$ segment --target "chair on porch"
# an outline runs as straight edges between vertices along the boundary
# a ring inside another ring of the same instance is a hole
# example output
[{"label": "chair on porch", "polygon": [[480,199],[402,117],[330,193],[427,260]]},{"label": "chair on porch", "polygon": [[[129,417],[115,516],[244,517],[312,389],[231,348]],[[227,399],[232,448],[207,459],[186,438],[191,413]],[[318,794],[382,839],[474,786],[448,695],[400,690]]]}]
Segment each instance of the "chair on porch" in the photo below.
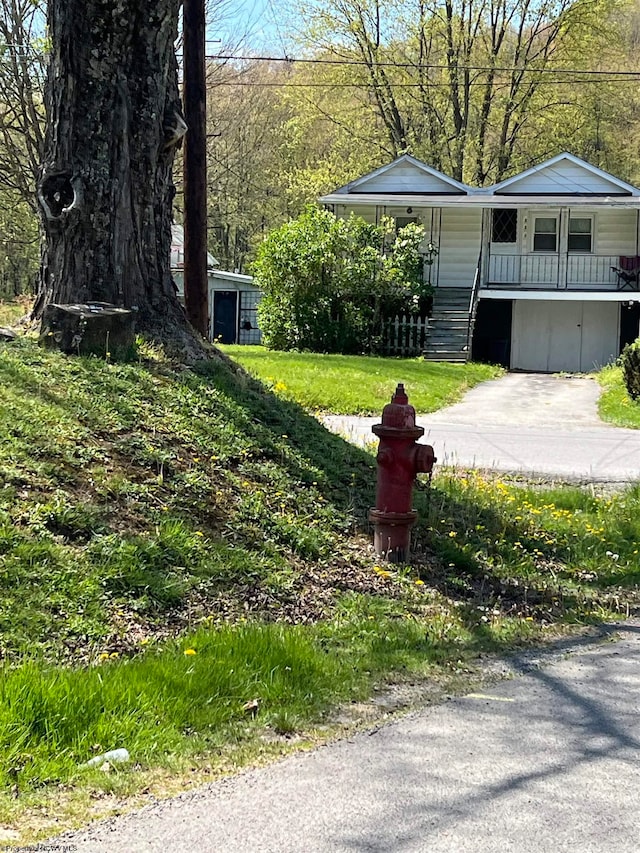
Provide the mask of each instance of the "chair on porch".
[{"label": "chair on porch", "polygon": [[640,256],[620,256],[618,268],[614,266],[610,268],[616,273],[617,279],[617,290],[623,290],[625,289],[636,290],[640,289]]}]

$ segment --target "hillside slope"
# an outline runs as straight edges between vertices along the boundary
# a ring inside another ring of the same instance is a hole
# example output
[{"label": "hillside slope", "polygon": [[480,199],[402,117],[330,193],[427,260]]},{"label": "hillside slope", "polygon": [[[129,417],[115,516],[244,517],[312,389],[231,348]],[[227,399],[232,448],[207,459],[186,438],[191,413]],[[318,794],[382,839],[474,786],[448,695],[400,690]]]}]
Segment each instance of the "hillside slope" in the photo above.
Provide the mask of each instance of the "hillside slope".
[{"label": "hillside slope", "polygon": [[279,399],[224,361],[209,362],[196,371],[153,360],[132,364],[117,364],[44,352],[31,340],[23,338],[0,346],[0,552],[3,582],[0,588],[0,642],[5,656],[38,648],[48,656],[71,655],[76,662],[98,650],[130,650],[151,633],[175,633],[205,618],[220,620],[256,614],[266,618],[300,622],[323,614],[342,590],[374,591],[386,585],[372,570],[367,545],[358,535],[371,502],[375,472],[372,458],[329,433],[294,404]]}]

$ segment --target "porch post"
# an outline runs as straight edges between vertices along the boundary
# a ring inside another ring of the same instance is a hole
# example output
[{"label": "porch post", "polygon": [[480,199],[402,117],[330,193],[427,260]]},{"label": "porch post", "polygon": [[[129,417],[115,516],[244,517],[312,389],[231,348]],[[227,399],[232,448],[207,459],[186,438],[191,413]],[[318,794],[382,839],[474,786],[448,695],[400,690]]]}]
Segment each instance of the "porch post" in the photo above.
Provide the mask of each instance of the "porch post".
[{"label": "porch post", "polygon": [[557,289],[567,289],[568,261],[568,235],[570,208],[565,207],[560,209],[560,213],[558,227],[558,266]]},{"label": "porch post", "polygon": [[479,289],[484,287],[488,279],[490,259],[490,249],[491,243],[490,239],[492,224],[491,220],[493,213],[492,208],[483,208],[481,224],[480,259]]}]

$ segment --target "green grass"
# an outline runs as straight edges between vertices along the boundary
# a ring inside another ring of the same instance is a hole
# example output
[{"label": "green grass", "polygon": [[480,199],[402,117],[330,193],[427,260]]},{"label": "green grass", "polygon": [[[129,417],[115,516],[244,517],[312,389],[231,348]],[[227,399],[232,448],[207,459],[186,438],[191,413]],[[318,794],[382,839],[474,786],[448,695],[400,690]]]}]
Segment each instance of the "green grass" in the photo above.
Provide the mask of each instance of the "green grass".
[{"label": "green grass", "polygon": [[463,475],[443,475],[430,492],[422,494],[423,508],[419,529],[424,548],[438,555],[444,570],[437,589],[446,594],[484,597],[486,607],[497,603],[497,615],[507,613],[537,620],[598,618],[619,608],[617,602],[626,601],[622,608],[637,606],[640,577],[640,485],[613,495],[599,495],[590,490],[568,487],[535,487],[509,484],[500,479],[488,480],[471,471]]},{"label": "green grass", "polygon": [[630,428],[640,428],[640,401],[635,401],[630,398],[623,381],[622,368],[618,366],[609,366],[600,371],[597,377],[604,390],[599,400],[599,412],[602,419],[615,425]]},{"label": "green grass", "polygon": [[[461,630],[440,631],[437,619],[427,627],[415,619],[398,622],[401,610],[360,598],[345,601],[332,621],[319,626],[245,625],[204,628],[180,641],[163,644],[130,661],[106,658],[87,669],[55,669],[38,662],[27,662],[17,669],[5,668],[0,683],[0,785],[7,789],[16,784],[23,792],[62,782],[77,782],[97,774],[81,766],[95,754],[125,746],[135,764],[151,767],[168,755],[180,754],[193,758],[222,749],[230,742],[246,742],[266,731],[283,736],[322,720],[332,704],[368,697],[374,677],[393,668],[425,671],[434,662],[446,662],[456,650],[456,661],[465,656],[468,639]],[[255,716],[244,709],[245,703],[258,700]]]},{"label": "green grass", "polygon": [[0,300],[0,326],[9,326],[16,322],[27,313],[30,307],[30,300],[21,298],[17,301]]},{"label": "green grass", "polygon": [[[6,652],[19,654],[38,647],[46,656],[88,654],[92,646],[125,643],[135,628],[143,633],[171,621],[174,631],[186,617],[201,618],[215,599],[222,615],[243,611],[248,586],[255,589],[265,613],[287,608],[282,600],[303,559],[326,560],[329,568],[340,562],[339,531],[353,526],[366,509],[360,503],[371,500],[371,489],[342,478],[346,469],[358,480],[371,463],[368,456],[333,438],[288,402],[277,405],[248,378],[233,376],[220,362],[203,366],[199,372],[175,372],[166,365],[113,365],[94,359],[74,359],[47,354],[26,338],[0,348],[0,555],[5,580],[0,589],[0,630]],[[121,639],[122,623],[130,628]]]},{"label": "green grass", "polygon": [[227,346],[219,347],[284,399],[294,400],[309,410],[330,412],[336,414],[378,414],[391,397],[399,381],[404,383],[412,405],[421,413],[431,412],[458,401],[467,390],[480,382],[502,375],[503,369],[494,366],[472,363],[468,364],[430,363],[421,358],[406,359],[314,354],[310,353],[271,352],[260,346]]},{"label": "green grass", "polygon": [[[270,724],[276,731],[281,729],[286,717],[293,728],[319,715],[331,699],[348,696],[360,677],[333,655],[323,654],[302,629],[271,625],[247,625],[233,628],[227,626],[198,632],[182,644],[170,643],[147,652],[143,657],[129,661],[108,659],[85,670],[48,668],[41,663],[27,663],[15,670],[6,669],[0,684],[0,740],[4,747],[0,762],[0,783],[6,788],[16,783],[24,790],[88,775],[80,766],[97,753],[124,745],[135,763],[149,766],[162,755],[182,750],[193,755],[222,746],[229,737],[248,739],[247,726],[256,730]],[[243,709],[243,704],[259,697],[259,718],[252,722]]]},{"label": "green grass", "polygon": [[[635,611],[638,606],[640,489],[605,497],[580,489],[531,487],[463,472],[437,473],[431,486],[421,481],[414,496],[420,514],[411,565],[389,568],[371,556],[367,513],[374,500],[375,462],[372,455],[329,433],[297,404],[220,360],[188,370],[144,348],[139,363],[117,364],[44,352],[28,337],[0,346],[0,644],[4,664],[0,679],[0,822],[27,828],[25,838],[52,832],[41,811],[68,821],[61,799],[85,792],[87,797],[130,796],[150,785],[159,768],[182,779],[202,767],[235,768],[269,753],[271,740],[331,724],[332,707],[364,698],[386,679],[444,679],[470,667],[478,652],[502,653],[576,626]],[[108,774],[78,766],[96,752],[122,746],[130,750],[132,761]],[[259,699],[255,718],[243,711],[244,703]]]}]

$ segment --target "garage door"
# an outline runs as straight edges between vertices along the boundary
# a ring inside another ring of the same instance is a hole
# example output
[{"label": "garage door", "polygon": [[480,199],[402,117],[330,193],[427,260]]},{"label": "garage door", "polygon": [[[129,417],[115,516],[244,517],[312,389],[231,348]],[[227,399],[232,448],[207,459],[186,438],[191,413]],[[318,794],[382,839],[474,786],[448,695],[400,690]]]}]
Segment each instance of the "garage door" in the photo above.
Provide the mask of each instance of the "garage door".
[{"label": "garage door", "polygon": [[615,359],[618,353],[619,327],[619,304],[615,302],[540,301],[518,300],[514,302],[512,331],[511,368],[516,369],[549,372],[590,372]]}]

